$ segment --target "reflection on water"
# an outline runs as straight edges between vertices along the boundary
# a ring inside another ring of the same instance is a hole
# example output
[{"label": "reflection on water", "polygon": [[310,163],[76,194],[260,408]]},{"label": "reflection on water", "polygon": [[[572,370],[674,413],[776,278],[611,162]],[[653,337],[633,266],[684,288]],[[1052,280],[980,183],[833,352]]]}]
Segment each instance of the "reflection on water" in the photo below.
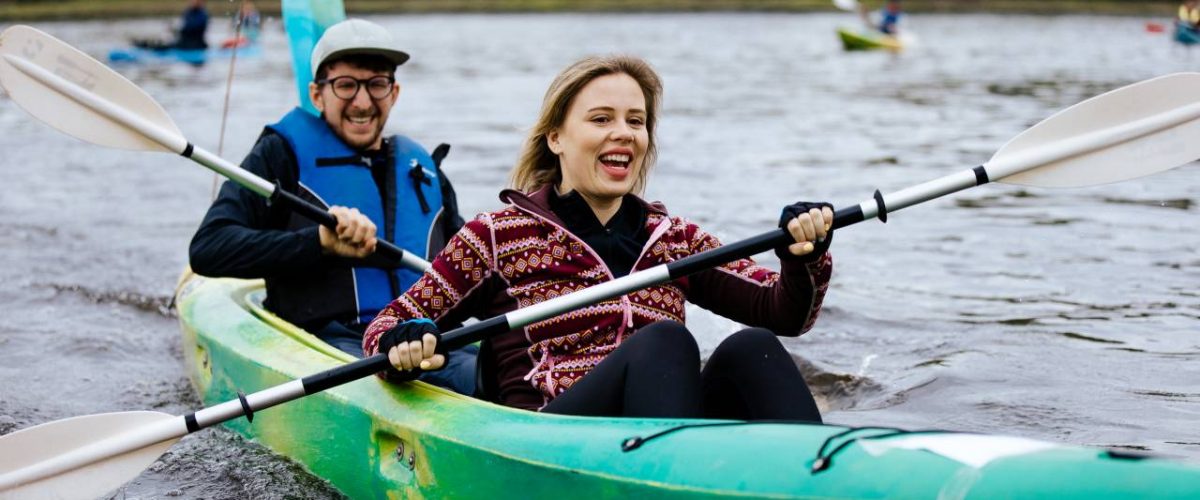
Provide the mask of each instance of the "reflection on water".
[{"label": "reflection on water", "polygon": [[[1142,19],[1080,16],[911,16],[922,45],[902,54],[840,52],[833,29],[856,21],[847,14],[649,14],[637,15],[380,16],[414,56],[399,72],[404,90],[390,125],[426,144],[452,143],[445,168],[457,185],[464,213],[490,210],[550,79],[565,65],[587,52],[633,52],[648,58],[663,74],[666,90],[660,133],[660,160],[647,194],[731,242],[773,228],[780,206],[801,199],[855,203],[984,162],[1010,138],[1059,109],[1118,86],[1200,64],[1142,29]],[[784,339],[825,404],[829,423],[981,431],[1198,458],[1200,299],[1195,164],[1147,178],[1085,189],[1049,190],[1000,185],[985,186],[841,231],[833,247],[838,268],[821,322],[801,339]],[[38,124],[0,94],[0,150],[4,151],[0,205],[0,308],[0,433],[73,415],[150,408],[177,414],[197,406],[182,373],[177,326],[166,305],[186,258],[186,245],[209,200],[212,174],[176,156],[108,150],[75,141]],[[334,494],[295,467],[224,431],[208,430],[185,439],[122,494],[128,497],[189,497],[322,498]],[[264,56],[238,61],[223,155],[234,161],[246,153],[264,124],[277,120],[295,101],[283,36],[271,28],[264,33]],[[224,60],[198,69],[185,65],[123,66],[120,71],[161,102],[191,142],[216,150],[228,68]],[[130,36],[160,31],[165,20],[48,24],[38,26],[96,56]],[[692,307],[690,321],[708,350],[736,326]]]}]

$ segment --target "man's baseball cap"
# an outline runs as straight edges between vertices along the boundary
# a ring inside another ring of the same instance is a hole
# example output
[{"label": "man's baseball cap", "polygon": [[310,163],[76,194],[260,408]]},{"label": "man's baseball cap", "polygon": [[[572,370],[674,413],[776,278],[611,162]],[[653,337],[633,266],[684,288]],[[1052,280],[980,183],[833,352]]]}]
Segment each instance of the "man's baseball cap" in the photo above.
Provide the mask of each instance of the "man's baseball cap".
[{"label": "man's baseball cap", "polygon": [[327,29],[314,47],[311,58],[312,70],[314,79],[320,65],[329,59],[357,54],[379,55],[386,58],[398,66],[410,59],[407,53],[396,48],[395,41],[388,30],[377,24],[359,19],[348,19],[334,25]]}]

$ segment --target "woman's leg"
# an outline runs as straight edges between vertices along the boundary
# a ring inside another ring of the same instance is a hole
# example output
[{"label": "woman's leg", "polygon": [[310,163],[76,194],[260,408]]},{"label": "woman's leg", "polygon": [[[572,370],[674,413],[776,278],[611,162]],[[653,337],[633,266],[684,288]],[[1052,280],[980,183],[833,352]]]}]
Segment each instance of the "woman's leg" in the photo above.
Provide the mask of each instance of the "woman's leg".
[{"label": "woman's leg", "polygon": [[661,321],[644,327],[625,341],[584,377],[542,409],[542,412],[589,416],[667,417],[688,418],[700,416],[699,350],[694,339],[685,326],[677,322]]},{"label": "woman's leg", "polygon": [[750,420],[773,419],[821,422],[821,416],[809,389],[793,360],[773,333],[762,328],[749,328],[736,333],[722,342],[714,352],[702,372],[702,383],[704,416],[710,418]]}]

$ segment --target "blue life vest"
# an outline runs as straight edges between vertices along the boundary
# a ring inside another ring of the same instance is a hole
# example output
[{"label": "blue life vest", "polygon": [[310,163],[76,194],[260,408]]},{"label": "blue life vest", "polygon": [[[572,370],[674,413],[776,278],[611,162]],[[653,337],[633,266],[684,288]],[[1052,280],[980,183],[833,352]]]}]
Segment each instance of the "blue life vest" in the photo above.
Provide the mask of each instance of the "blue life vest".
[{"label": "blue life vest", "polygon": [[[349,147],[335,135],[323,119],[296,107],[277,123],[267,127],[287,140],[297,161],[299,189],[310,193],[324,209],[336,205],[355,208],[376,224],[378,236],[426,260],[445,242],[431,242],[430,238],[443,207],[438,169],[425,149],[407,137],[395,135],[386,141],[391,150],[394,183],[383,191],[394,194],[395,202],[389,213],[385,213],[385,202],[371,172],[370,159]],[[301,301],[339,301],[339,295],[353,293],[355,319],[343,317],[342,321],[369,322],[385,306],[417,280],[421,274],[406,268],[356,267],[349,268],[353,275],[353,290],[323,290],[318,292],[325,297],[296,297]]]},{"label": "blue life vest", "polygon": [[878,30],[886,34],[895,34],[898,23],[902,14],[900,11],[893,12],[883,9],[881,12],[881,21]]}]

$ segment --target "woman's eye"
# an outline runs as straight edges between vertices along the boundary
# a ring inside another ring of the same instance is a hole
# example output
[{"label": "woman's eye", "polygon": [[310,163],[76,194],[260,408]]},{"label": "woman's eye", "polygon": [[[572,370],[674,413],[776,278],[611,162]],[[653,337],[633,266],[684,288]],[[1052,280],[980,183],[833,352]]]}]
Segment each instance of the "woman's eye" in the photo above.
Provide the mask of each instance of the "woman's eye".
[{"label": "woman's eye", "polygon": [[643,119],[639,118],[632,118],[627,121],[632,125],[637,126],[643,126],[645,123]]},{"label": "woman's eye", "polygon": [[608,116],[600,115],[592,118],[592,121],[596,123],[606,123],[610,121]]}]

